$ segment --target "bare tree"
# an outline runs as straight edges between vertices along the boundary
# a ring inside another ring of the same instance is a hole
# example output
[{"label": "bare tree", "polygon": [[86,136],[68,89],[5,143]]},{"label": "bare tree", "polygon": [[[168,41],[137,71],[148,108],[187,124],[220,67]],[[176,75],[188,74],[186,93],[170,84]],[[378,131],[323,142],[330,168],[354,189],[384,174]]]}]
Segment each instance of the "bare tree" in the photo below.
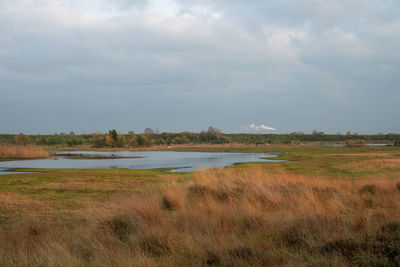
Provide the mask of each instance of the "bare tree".
[{"label": "bare tree", "polygon": [[151,135],[154,134],[154,130],[151,128],[149,127],[145,129],[143,133],[147,135]]}]

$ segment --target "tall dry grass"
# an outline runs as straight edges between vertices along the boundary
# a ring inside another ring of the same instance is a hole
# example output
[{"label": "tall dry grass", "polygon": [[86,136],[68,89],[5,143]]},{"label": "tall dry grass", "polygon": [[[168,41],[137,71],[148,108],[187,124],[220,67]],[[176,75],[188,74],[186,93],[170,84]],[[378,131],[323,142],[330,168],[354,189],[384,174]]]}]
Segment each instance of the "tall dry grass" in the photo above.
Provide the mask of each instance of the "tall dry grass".
[{"label": "tall dry grass", "polygon": [[0,145],[0,158],[45,158],[49,156],[48,152],[43,149],[42,147],[36,146],[29,146],[7,145]]},{"label": "tall dry grass", "polygon": [[159,194],[137,196],[111,202],[101,207],[93,207],[82,212],[82,216],[75,218],[16,218],[3,225],[0,235],[0,265],[59,265],[82,266],[198,266],[217,265],[221,266],[320,265],[347,266],[351,265],[368,266],[398,266],[400,262],[400,179],[375,181],[369,180],[331,180],[318,177],[313,178],[294,175],[283,172],[275,175],[267,174],[259,167],[244,169],[221,169],[205,170],[194,173],[189,181],[171,183]]}]

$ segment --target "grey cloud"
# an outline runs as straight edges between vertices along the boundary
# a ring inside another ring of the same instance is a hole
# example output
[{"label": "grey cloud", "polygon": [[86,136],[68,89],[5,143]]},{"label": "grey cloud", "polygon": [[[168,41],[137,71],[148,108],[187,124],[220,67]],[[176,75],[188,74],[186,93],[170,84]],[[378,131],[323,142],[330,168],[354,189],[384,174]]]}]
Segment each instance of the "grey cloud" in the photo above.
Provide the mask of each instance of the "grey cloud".
[{"label": "grey cloud", "polygon": [[[386,24],[395,25],[399,3],[392,1],[369,1],[343,0],[326,4],[322,1],[255,1],[251,4],[241,1],[177,1],[180,9],[175,14],[157,15],[145,11],[145,1],[120,1],[106,0],[98,1],[103,7],[109,5],[127,11],[122,14],[114,14],[104,18],[85,14],[83,10],[57,5],[48,5],[49,1],[25,1],[3,1],[3,8],[0,12],[0,114],[0,132],[105,131],[110,128],[140,131],[149,126],[171,131],[186,130],[201,130],[213,124],[225,131],[238,131],[250,121],[266,121],[282,132],[299,130],[308,131],[315,129],[333,132],[350,130],[361,132],[400,131],[395,122],[399,119],[400,110],[396,102],[400,97],[398,88],[400,60],[397,50],[400,39],[395,26],[386,31],[381,30]],[[196,5],[206,6],[207,12],[198,13]]]}]

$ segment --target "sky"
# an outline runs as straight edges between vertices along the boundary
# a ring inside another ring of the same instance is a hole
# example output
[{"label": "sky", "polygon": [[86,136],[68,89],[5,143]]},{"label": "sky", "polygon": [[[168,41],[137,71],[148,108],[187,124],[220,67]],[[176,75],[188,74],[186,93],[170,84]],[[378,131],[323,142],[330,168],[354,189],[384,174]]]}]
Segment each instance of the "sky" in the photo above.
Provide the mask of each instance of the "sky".
[{"label": "sky", "polygon": [[148,127],[168,132],[201,131],[213,126],[227,133],[238,132],[287,133],[298,131],[309,132],[316,130],[328,133],[346,132],[371,133],[400,133],[400,1],[392,0],[148,0],[0,0],[0,133],[25,133],[29,134],[71,132],[80,133],[105,132],[114,128],[121,132],[133,131],[141,132]]}]

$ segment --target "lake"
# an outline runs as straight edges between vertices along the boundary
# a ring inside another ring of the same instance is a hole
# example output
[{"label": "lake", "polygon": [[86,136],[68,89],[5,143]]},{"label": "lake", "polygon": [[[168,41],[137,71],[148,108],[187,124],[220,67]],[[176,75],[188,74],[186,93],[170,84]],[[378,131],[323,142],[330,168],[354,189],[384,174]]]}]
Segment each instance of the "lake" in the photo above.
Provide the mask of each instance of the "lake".
[{"label": "lake", "polygon": [[0,174],[10,174],[6,169],[23,168],[48,168],[71,169],[111,168],[145,169],[166,168],[177,168],[173,171],[193,171],[200,168],[223,167],[229,166],[236,163],[257,162],[280,162],[280,160],[268,159],[261,159],[264,157],[271,158],[279,156],[275,153],[239,153],[217,152],[187,152],[165,151],[109,151],[105,152],[93,151],[69,151],[61,153],[76,154],[127,157],[138,157],[136,158],[95,159],[80,159],[58,158],[43,159],[0,162]]}]

